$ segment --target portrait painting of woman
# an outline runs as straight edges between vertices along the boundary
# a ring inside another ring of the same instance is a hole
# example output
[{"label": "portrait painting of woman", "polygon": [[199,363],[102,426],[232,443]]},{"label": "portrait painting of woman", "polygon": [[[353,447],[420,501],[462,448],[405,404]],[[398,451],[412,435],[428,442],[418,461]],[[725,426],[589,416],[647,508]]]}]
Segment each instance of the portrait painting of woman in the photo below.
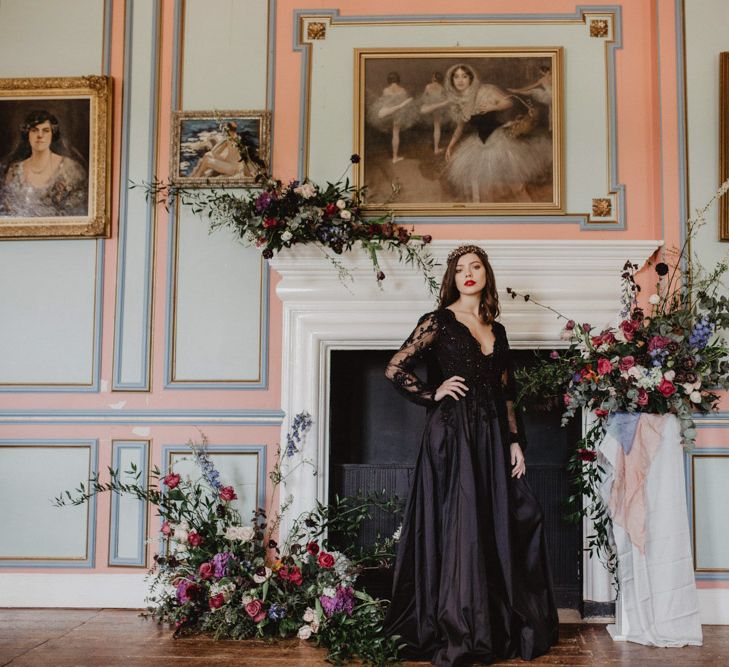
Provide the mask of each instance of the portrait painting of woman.
[{"label": "portrait painting of woman", "polygon": [[362,159],[355,172],[355,183],[367,186],[367,207],[377,211],[379,205],[400,213],[448,214],[455,203],[463,213],[547,213],[563,210],[561,95],[561,49],[514,49],[437,49],[424,52],[405,49],[371,50],[361,49],[356,52],[357,101],[358,114],[354,150]]}]

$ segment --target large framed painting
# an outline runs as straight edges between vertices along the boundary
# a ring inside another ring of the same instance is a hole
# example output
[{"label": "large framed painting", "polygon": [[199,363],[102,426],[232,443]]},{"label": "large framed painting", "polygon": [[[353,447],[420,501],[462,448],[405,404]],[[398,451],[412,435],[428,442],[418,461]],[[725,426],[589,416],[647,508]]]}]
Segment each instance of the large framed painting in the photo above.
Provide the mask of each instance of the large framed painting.
[{"label": "large framed painting", "polygon": [[99,76],[0,79],[0,238],[108,237],[110,233],[109,196],[110,161],[111,78]]},{"label": "large framed painting", "polygon": [[270,111],[174,111],[172,129],[173,134],[170,170],[171,182],[182,187],[245,187],[255,184],[259,175],[268,171],[270,138]]},{"label": "large framed painting", "polygon": [[[721,52],[720,57],[720,103],[719,114],[720,118],[719,159],[720,165],[719,182],[722,183],[729,179],[729,52]],[[721,241],[729,241],[729,195],[725,195],[719,201],[720,223],[719,237]]]},{"label": "large framed painting", "polygon": [[444,49],[356,49],[355,54],[355,125],[354,150],[361,158],[354,175],[356,185],[367,187],[366,207],[373,211],[392,211],[399,214],[436,215],[558,214],[564,212],[562,68],[563,52],[562,47],[514,48]]}]

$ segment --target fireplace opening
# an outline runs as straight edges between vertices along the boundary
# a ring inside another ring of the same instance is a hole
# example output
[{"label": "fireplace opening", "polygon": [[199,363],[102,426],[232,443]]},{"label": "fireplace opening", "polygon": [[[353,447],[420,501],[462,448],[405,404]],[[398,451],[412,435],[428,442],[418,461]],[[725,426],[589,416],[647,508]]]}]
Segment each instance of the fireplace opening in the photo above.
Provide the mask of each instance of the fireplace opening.
[{"label": "fireplace opening", "polygon": [[[331,350],[330,370],[329,439],[329,498],[379,492],[406,500],[410,486],[427,411],[403,398],[383,375],[385,367],[394,350]],[[580,418],[575,419],[565,428],[560,427],[561,405],[550,411],[535,407],[524,408],[524,424],[529,446],[526,454],[529,484],[543,507],[554,589],[558,607],[580,609],[582,602],[582,541],[581,526],[567,522],[564,518],[569,481],[566,465],[570,453],[580,436]],[[387,513],[375,511],[371,519],[366,521],[358,538],[358,545],[365,546],[373,543],[377,535],[390,536],[398,527],[400,520]],[[391,571],[366,573],[361,583],[374,595],[390,597]],[[533,350],[512,350],[516,366],[529,366],[535,359]],[[424,365],[415,372],[421,377],[427,377]]]}]

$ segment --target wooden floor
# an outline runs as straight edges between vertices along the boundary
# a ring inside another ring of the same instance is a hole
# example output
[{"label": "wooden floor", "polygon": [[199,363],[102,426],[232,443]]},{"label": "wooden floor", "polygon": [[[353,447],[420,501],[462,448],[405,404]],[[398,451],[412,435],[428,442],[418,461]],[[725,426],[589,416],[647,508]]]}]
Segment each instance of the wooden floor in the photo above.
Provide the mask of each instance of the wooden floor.
[{"label": "wooden floor", "polygon": [[[200,638],[171,639],[171,632],[139,617],[137,612],[125,610],[38,610],[0,609],[0,665],[57,667],[156,667],[163,665],[194,667],[255,665],[260,666],[311,667],[329,664],[324,661],[325,652],[299,640],[278,641],[272,644],[254,640],[242,642],[216,641]],[[614,643],[606,632],[604,624],[561,624],[560,644],[548,654],[529,664],[536,665],[637,665],[641,667],[729,665],[729,626],[704,626],[704,646],[675,649],[657,649],[630,643]],[[500,665],[528,664],[520,660],[513,660]],[[421,666],[427,663],[407,663]]]}]

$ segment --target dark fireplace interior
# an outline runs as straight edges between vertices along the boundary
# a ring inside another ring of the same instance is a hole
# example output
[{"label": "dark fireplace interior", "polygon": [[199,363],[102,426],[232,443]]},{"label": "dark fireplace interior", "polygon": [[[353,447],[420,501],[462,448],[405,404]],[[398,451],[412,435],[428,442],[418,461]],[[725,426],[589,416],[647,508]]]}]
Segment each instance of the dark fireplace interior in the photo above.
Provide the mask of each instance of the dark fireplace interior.
[{"label": "dark fireplace interior", "polygon": [[[384,369],[392,353],[387,350],[348,350],[331,352],[330,398],[330,497],[385,491],[386,495],[406,499],[418,451],[426,414],[425,409],[409,402],[396,391],[384,376]],[[580,526],[566,522],[564,502],[568,495],[567,459],[580,434],[580,422],[576,418],[565,428],[560,427],[561,405],[550,411],[533,408],[524,410],[524,421],[529,445],[527,455],[528,479],[544,510],[554,586],[558,607],[579,609],[582,602],[582,538]],[[372,543],[378,534],[391,535],[400,523],[398,519],[384,512],[374,512],[372,519],[366,522],[359,537],[362,546]],[[362,583],[375,595],[389,598],[391,581],[389,572],[370,573]],[[513,350],[517,366],[528,366],[536,357],[532,350]],[[425,377],[425,368],[419,368],[418,375]]]}]

